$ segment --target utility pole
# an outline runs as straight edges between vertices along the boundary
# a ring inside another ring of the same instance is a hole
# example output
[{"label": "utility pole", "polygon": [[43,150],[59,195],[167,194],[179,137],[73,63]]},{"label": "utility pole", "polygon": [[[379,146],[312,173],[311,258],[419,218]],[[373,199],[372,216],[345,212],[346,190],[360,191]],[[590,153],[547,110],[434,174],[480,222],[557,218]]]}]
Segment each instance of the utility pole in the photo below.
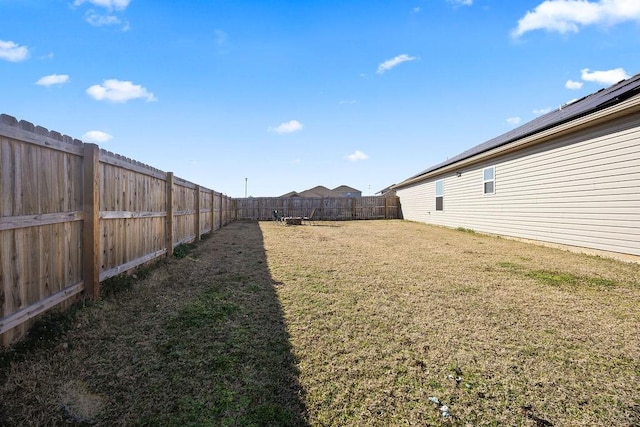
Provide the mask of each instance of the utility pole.
[{"label": "utility pole", "polygon": [[248,178],[245,178],[245,198],[247,198],[247,186]]}]

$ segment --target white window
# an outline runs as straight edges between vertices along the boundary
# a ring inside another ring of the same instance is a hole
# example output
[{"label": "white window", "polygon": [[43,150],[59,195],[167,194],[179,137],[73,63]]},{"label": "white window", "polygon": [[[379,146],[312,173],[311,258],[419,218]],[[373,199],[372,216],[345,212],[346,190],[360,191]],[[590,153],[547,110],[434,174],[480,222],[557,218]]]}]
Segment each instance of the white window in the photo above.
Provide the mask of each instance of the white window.
[{"label": "white window", "polygon": [[444,185],[443,180],[438,180],[435,184],[435,199],[436,211],[443,211],[443,203],[444,189]]},{"label": "white window", "polygon": [[483,190],[484,194],[495,194],[495,166],[490,167],[483,169]]}]

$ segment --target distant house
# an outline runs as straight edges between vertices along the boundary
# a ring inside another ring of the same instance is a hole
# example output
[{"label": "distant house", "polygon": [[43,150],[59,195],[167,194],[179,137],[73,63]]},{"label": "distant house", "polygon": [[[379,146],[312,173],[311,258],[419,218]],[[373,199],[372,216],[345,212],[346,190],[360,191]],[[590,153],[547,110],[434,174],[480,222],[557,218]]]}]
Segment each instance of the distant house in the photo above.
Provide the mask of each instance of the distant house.
[{"label": "distant house", "polygon": [[298,197],[300,197],[300,195],[296,192],[294,191],[287,193],[279,197],[283,198]]},{"label": "distant house", "polygon": [[355,197],[361,197],[362,195],[361,191],[345,185],[344,185],[337,187],[332,190],[332,191],[341,195],[337,197],[348,197],[346,198]]},{"label": "distant house", "polygon": [[394,188],[395,183],[377,192],[376,191],[376,195],[378,195],[388,197],[392,197],[396,196],[396,191]]},{"label": "distant house", "polygon": [[333,191],[323,186],[317,186],[310,189],[302,191],[303,192],[298,193],[300,197],[337,197]]},{"label": "distant house", "polygon": [[362,196],[361,191],[345,185],[343,185],[332,189],[322,186],[317,186],[299,193],[294,191],[281,196],[283,198],[297,197],[318,198],[327,198],[360,197]]},{"label": "distant house", "polygon": [[640,256],[640,74],[571,103],[425,170],[391,187],[400,198],[405,219],[452,227],[462,227],[490,233]]}]

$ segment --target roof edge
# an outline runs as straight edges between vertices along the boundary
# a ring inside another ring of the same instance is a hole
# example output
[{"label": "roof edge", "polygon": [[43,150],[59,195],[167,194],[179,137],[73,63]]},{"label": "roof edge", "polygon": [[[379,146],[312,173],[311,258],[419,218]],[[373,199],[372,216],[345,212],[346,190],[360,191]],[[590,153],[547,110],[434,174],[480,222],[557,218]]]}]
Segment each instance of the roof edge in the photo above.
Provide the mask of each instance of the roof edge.
[{"label": "roof edge", "polygon": [[558,109],[530,121],[518,127],[470,148],[443,162],[437,164],[395,185],[397,187],[424,177],[432,175],[437,172],[468,159],[472,159],[503,146],[507,146],[517,142],[563,126],[603,110],[607,110],[611,107],[622,103],[629,99],[635,98],[640,92],[640,73],[607,87],[603,88],[576,101],[562,106]]},{"label": "roof edge", "polygon": [[395,190],[415,184],[457,169],[463,166],[467,166],[511,152],[520,150],[546,141],[551,137],[573,131],[577,128],[590,126],[635,112],[640,112],[640,93],[635,95],[609,107],[597,110],[551,127],[486,150],[454,162],[445,164],[423,173],[411,177],[399,183],[388,187]]}]

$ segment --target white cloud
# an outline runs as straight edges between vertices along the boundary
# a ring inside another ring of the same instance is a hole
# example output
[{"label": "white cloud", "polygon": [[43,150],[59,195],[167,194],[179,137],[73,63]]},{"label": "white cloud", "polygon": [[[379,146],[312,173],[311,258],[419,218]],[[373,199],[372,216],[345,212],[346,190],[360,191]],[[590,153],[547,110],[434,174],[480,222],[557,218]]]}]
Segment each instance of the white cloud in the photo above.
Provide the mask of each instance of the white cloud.
[{"label": "white cloud", "polygon": [[458,5],[470,6],[473,4],[473,0],[446,0],[450,3],[452,3]]},{"label": "white cloud", "polygon": [[416,14],[420,13],[421,9],[420,7],[414,7],[411,12],[411,13]]},{"label": "white cloud", "polygon": [[377,72],[379,74],[383,74],[384,72],[389,70],[404,62],[416,60],[418,57],[413,57],[406,54],[401,54],[380,64],[378,67]]},{"label": "white cloud", "polygon": [[87,22],[94,26],[100,26],[117,25],[121,23],[121,21],[118,17],[111,15],[101,15],[94,13],[88,13],[86,19]]},{"label": "white cloud", "polygon": [[60,85],[70,82],[69,75],[63,74],[61,75],[53,74],[51,75],[45,76],[39,79],[36,83],[38,85],[45,86]]},{"label": "white cloud", "polygon": [[[122,26],[122,31],[127,31],[131,28],[129,22],[118,17],[111,13],[105,14],[98,13],[93,9],[89,9],[86,13],[85,18],[86,22],[96,27],[111,26]],[[74,0],[74,6],[79,6],[85,3],[88,3],[94,6],[105,8],[109,12],[126,10],[131,0]]]},{"label": "white cloud", "polygon": [[565,83],[565,87],[568,89],[574,90],[581,89],[584,83],[571,80],[569,80]]},{"label": "white cloud", "polygon": [[341,105],[352,104],[350,105],[355,104],[358,102],[355,100],[342,100],[338,103]]},{"label": "white cloud", "polygon": [[86,90],[87,94],[93,98],[100,101],[104,100],[116,103],[123,103],[133,99],[137,99],[142,98],[149,102],[157,101],[154,95],[145,88],[139,85],[135,85],[130,81],[122,81],[115,79],[104,80],[103,85],[93,85]]},{"label": "white cloud", "polygon": [[516,126],[521,123],[521,118],[519,117],[509,117],[511,118],[507,118],[506,121],[509,125]]},{"label": "white cloud", "polygon": [[368,156],[364,153],[358,150],[355,151],[355,152],[346,156],[346,159],[353,162],[364,160],[368,159]]},{"label": "white cloud", "polygon": [[127,31],[130,29],[130,25],[127,20],[123,20],[118,17],[114,15],[103,15],[96,13],[92,10],[87,13],[85,19],[89,24],[96,27],[111,26],[121,26],[122,31]]},{"label": "white cloud", "polygon": [[103,7],[110,10],[123,10],[127,8],[131,0],[75,0],[73,5],[78,6],[84,3],[89,3],[99,7]]},{"label": "white cloud", "polygon": [[85,133],[82,137],[85,142],[98,143],[103,143],[107,142],[113,138],[113,136],[107,133],[100,131],[94,130]]},{"label": "white cloud", "polygon": [[547,107],[545,108],[539,109],[535,109],[532,111],[534,115],[543,115],[548,113],[551,111],[551,107]]},{"label": "white cloud", "polygon": [[269,127],[267,132],[272,132],[280,134],[287,134],[297,132],[303,130],[303,124],[296,120],[290,120],[292,121],[282,123],[275,127]]},{"label": "white cloud", "polygon": [[29,49],[25,46],[20,46],[12,41],[6,41],[0,40],[0,58],[12,62],[19,62],[27,59],[29,55]]},{"label": "white cloud", "polygon": [[626,21],[640,21],[640,2],[636,0],[600,0],[596,1],[578,0],[545,0],[532,11],[528,11],[518,22],[517,28],[512,31],[512,36],[517,38],[529,31],[542,29],[561,33],[578,32],[581,26],[600,24],[611,25]]},{"label": "white cloud", "polygon": [[612,85],[622,80],[627,79],[630,77],[623,68],[618,68],[610,70],[604,71],[594,71],[592,72],[586,68],[581,70],[581,78],[585,81],[594,82],[605,85]]}]

